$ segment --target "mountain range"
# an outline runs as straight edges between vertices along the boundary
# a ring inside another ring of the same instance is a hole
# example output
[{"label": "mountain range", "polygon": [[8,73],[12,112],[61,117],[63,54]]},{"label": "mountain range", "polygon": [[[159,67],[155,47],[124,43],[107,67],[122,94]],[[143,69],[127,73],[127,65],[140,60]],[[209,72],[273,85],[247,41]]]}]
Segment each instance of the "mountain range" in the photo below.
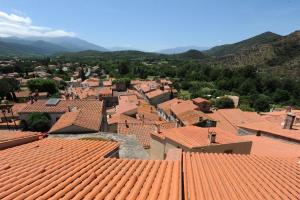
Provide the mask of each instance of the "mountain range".
[{"label": "mountain range", "polygon": [[169,54],[174,54],[183,53],[190,50],[195,50],[202,51],[210,49],[208,48],[210,47],[206,47],[190,46],[184,46],[182,47],[177,47],[173,48],[165,49],[158,51],[158,53]]},{"label": "mountain range", "polygon": [[4,56],[15,55],[51,55],[55,53],[64,52],[75,52],[88,50],[109,51],[102,47],[86,41],[78,38],[72,37],[29,37],[25,38],[9,37],[2,37],[0,40],[0,55]]},{"label": "mountain range", "polygon": [[[163,50],[159,52],[144,52],[136,50],[126,50],[126,48],[118,47],[110,49],[99,46],[78,38],[70,37],[46,38],[30,37],[32,38],[18,38],[14,37],[0,38],[0,56],[21,55],[27,56],[30,55],[61,55],[71,57],[83,56],[87,58],[92,57],[104,58],[109,59],[113,58],[124,59],[162,58],[185,59],[196,59],[207,64],[218,66],[231,67],[240,67],[250,65],[260,66],[261,70],[267,69],[277,70],[282,72],[284,67],[285,71],[290,70],[292,74],[297,68],[300,76],[300,30],[284,36],[270,32],[266,32],[242,41],[232,44],[228,44],[214,47],[203,51],[198,50],[202,47],[189,46]],[[182,52],[184,50],[188,51]]]}]

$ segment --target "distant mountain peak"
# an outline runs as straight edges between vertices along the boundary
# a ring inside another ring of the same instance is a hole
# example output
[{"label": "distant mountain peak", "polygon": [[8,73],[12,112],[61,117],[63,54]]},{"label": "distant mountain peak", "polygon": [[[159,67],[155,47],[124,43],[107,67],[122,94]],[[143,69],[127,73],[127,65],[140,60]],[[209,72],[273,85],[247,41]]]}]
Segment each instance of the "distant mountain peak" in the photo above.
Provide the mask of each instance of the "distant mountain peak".
[{"label": "distant mountain peak", "polygon": [[174,54],[183,53],[187,51],[192,49],[196,50],[201,51],[209,49],[208,47],[204,47],[192,46],[183,46],[181,47],[177,47],[166,49],[165,49],[158,51],[158,53],[169,54]]}]

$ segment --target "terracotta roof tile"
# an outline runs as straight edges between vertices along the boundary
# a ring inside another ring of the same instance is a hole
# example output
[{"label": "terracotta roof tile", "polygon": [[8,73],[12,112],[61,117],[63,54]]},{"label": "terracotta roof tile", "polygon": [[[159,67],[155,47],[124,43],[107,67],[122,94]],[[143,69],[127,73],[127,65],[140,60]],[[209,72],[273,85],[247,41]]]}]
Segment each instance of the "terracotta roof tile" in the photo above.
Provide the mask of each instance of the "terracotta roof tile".
[{"label": "terracotta roof tile", "polygon": [[58,104],[54,106],[47,106],[46,104],[47,100],[37,100],[39,101],[32,103],[34,104],[27,104],[27,106],[19,112],[22,113],[40,112],[53,113],[63,113],[67,112],[69,107],[76,107],[79,109],[102,110],[102,103],[101,101],[91,100],[60,100]]},{"label": "terracotta roof tile", "polygon": [[[188,148],[196,148],[211,145],[234,143],[235,143],[243,141],[246,141],[241,138],[228,132],[222,130],[218,128],[203,128],[195,126],[187,126],[185,127],[175,128],[163,130],[158,134],[154,134],[156,135],[160,135],[171,140]],[[209,131],[213,131],[217,134],[216,138],[216,142],[211,144],[210,143],[208,139],[208,135]]]},{"label": "terracotta roof tile", "polygon": [[64,113],[59,119],[52,127],[49,131],[49,133],[63,132],[65,128],[72,126],[76,126],[78,131],[89,132],[97,132],[99,131],[101,126],[102,116],[101,110],[92,110],[81,109],[73,111]]},{"label": "terracotta roof tile", "polygon": [[96,78],[88,78],[90,79],[86,79],[86,80],[82,82],[82,84],[86,84],[90,87],[98,87],[100,82],[100,80]]},{"label": "terracotta roof tile", "polygon": [[186,100],[188,101],[185,101],[181,103],[177,104],[173,104],[171,107],[171,111],[177,116],[180,114],[190,110],[194,110],[198,109],[198,105],[197,107],[191,100]]},{"label": "terracotta roof tile", "polygon": [[260,156],[269,156],[291,158],[300,158],[300,145],[293,143],[288,142],[281,140],[275,139],[270,137],[251,135],[246,135],[242,136],[239,136],[243,139],[247,140],[252,141],[251,154],[257,155]]},{"label": "terracotta roof tile", "polygon": [[114,124],[120,123],[124,123],[125,119],[126,120],[130,123],[138,123],[139,121],[138,119],[122,114],[115,114],[113,115],[109,118],[107,120],[109,125]]},{"label": "terracotta roof tile", "polygon": [[112,96],[113,94],[113,92],[111,88],[109,87],[104,87],[100,89],[99,90],[99,95],[102,96]]},{"label": "terracotta roof tile", "polygon": [[179,99],[175,98],[170,100],[157,105],[157,107],[163,110],[166,114],[170,115],[171,113],[171,108],[172,106],[183,102],[184,100]]},{"label": "terracotta roof tile", "polygon": [[271,136],[278,137],[284,139],[295,141],[295,142],[300,143],[300,130],[299,128],[287,129],[283,129],[280,125],[280,124],[268,122],[253,122],[255,123],[250,123],[239,125],[240,128],[258,131],[260,131],[264,134],[270,135]]},{"label": "terracotta roof tile", "polygon": [[186,111],[177,115],[177,117],[185,126],[194,125],[195,125],[202,121],[206,119],[210,119],[210,117],[203,113],[203,112],[195,110],[190,110]]},{"label": "terracotta roof tile", "polygon": [[5,199],[105,199],[181,199],[181,166],[179,161],[159,161],[137,160],[130,160],[110,158],[103,158],[103,156],[118,146],[116,143],[109,142],[51,139],[46,139],[9,150],[0,151],[0,198]]},{"label": "terracotta roof tile", "polygon": [[[118,123],[118,133],[120,134],[131,135],[135,135],[140,143],[145,147],[143,148],[149,148],[150,146],[150,135],[156,131],[157,122],[147,122],[143,123],[142,121],[137,122],[133,122],[127,121],[127,123],[124,121]],[[161,130],[169,129],[170,128],[174,128],[175,124],[171,122],[170,124],[169,122],[163,123],[164,122],[160,123]]]},{"label": "terracotta roof tile", "polygon": [[106,80],[108,81],[103,81],[103,86],[108,87],[112,86],[112,81],[110,80]]},{"label": "terracotta roof tile", "polygon": [[218,199],[247,199],[251,200],[262,199],[299,199],[300,189],[300,173],[299,175],[300,165],[293,160],[269,157],[261,157],[250,155],[227,154],[189,153],[184,153],[183,156],[184,194],[185,199],[196,200],[201,199],[205,200]]},{"label": "terracotta roof tile", "polygon": [[203,103],[204,102],[208,103],[210,102],[206,99],[200,97],[192,99],[193,102],[199,104],[199,103]]},{"label": "terracotta roof tile", "polygon": [[163,91],[159,89],[156,89],[156,90],[148,92],[149,93],[146,93],[147,98],[151,99],[161,95],[169,93],[169,91]]},{"label": "terracotta roof tile", "polygon": [[2,132],[1,130],[0,135],[0,150],[12,147],[30,142],[35,141],[39,139],[39,133],[35,132],[23,132],[19,131],[15,132],[11,131],[6,131]]},{"label": "terracotta roof tile", "polygon": [[248,123],[263,121],[265,121],[261,116],[254,112],[244,112],[239,109],[220,109],[211,113],[207,113],[207,116],[211,117],[213,120],[217,121],[217,127],[233,133],[237,133],[238,128],[237,126],[241,124]]}]

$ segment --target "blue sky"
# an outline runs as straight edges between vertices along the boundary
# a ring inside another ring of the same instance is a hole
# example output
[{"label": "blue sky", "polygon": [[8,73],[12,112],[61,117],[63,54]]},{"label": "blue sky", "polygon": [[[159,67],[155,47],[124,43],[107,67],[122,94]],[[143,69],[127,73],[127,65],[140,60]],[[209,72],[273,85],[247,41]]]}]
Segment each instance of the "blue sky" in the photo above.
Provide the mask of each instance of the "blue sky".
[{"label": "blue sky", "polygon": [[[53,35],[60,34],[75,35],[81,38],[105,47],[121,46],[130,47],[151,51],[155,50],[180,46],[195,45],[203,47],[208,47],[216,45],[235,42],[255,35],[267,31],[271,31],[280,34],[287,34],[300,28],[300,0],[84,0],[54,0],[48,1],[44,0],[0,0],[0,10],[5,18],[12,17],[14,21],[18,17],[24,17],[26,26],[30,26],[30,30],[48,27],[44,30],[51,30]],[[12,30],[9,34],[14,34]],[[19,29],[17,32],[22,33]]]}]

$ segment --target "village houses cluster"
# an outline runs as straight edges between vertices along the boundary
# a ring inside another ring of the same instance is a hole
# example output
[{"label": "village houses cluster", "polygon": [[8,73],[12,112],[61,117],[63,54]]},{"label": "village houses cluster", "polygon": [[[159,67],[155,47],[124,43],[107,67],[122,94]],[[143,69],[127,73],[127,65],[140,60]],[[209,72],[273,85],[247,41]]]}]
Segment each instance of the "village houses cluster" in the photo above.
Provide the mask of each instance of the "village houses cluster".
[{"label": "village houses cluster", "polygon": [[[54,98],[43,92],[30,92],[26,86],[27,80],[39,77],[44,78],[48,76],[43,67],[38,68],[24,80],[16,73],[9,73],[1,76],[17,79],[23,88],[15,94],[18,102],[13,103],[2,99],[0,120],[0,199],[171,199],[300,199],[300,111],[290,108],[261,113],[243,111],[238,108],[222,109],[215,109],[209,100],[200,97],[188,100],[178,98],[171,79],[164,79],[120,81],[112,77],[100,78],[93,73],[97,66],[86,71],[86,79],[82,80],[77,69],[70,80],[66,82],[65,88],[59,91],[59,96]],[[22,121],[26,121],[32,113],[47,113],[50,117],[51,127],[46,133],[22,131],[18,130]],[[134,138],[135,145],[139,145],[148,157],[136,159],[121,156],[121,152],[127,145],[117,136]],[[87,135],[95,139],[70,139],[67,135]],[[53,76],[54,81],[58,84],[64,79]],[[231,96],[237,107],[239,98]],[[62,70],[68,70],[69,65],[65,64]],[[104,135],[113,135],[114,139],[109,138]],[[101,132],[101,139],[95,140]]]}]

